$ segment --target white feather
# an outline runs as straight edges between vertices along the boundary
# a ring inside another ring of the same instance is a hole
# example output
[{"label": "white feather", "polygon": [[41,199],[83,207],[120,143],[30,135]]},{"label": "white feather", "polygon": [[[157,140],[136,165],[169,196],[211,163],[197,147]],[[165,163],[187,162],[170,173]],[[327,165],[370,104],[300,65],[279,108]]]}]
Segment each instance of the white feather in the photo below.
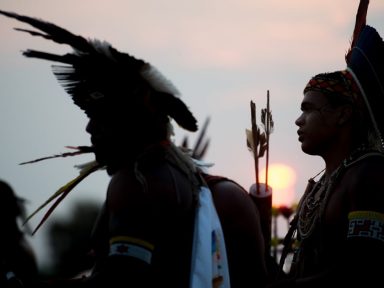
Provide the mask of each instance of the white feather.
[{"label": "white feather", "polygon": [[141,76],[157,91],[166,93],[171,94],[175,96],[179,96],[180,94],[176,87],[172,84],[170,80],[166,79],[155,67],[149,64],[148,64],[143,67],[143,68],[141,72]]}]

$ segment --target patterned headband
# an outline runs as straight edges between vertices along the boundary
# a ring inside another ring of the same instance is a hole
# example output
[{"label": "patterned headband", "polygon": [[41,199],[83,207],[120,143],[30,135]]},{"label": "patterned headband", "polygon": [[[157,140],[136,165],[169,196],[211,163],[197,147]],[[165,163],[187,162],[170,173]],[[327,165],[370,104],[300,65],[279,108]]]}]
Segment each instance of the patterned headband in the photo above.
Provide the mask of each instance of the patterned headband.
[{"label": "patterned headband", "polygon": [[304,94],[308,91],[318,91],[325,94],[330,95],[338,95],[355,103],[361,101],[361,93],[354,79],[350,72],[345,70],[329,73],[325,73],[319,74],[310,79],[303,92]]}]

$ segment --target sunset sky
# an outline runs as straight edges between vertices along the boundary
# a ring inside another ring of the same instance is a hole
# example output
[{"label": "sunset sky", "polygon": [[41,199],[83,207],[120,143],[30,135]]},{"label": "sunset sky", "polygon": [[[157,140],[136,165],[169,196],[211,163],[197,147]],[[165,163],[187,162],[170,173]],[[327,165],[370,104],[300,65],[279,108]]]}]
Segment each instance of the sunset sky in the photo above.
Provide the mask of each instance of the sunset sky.
[{"label": "sunset sky", "polygon": [[[182,99],[191,109],[201,126],[207,117],[211,119],[208,129],[210,144],[205,160],[214,163],[211,172],[233,178],[247,189],[255,181],[253,157],[247,148],[245,130],[251,128],[250,101],[255,101],[260,125],[260,109],[265,108],[268,89],[275,128],[270,137],[270,165],[286,165],[293,180],[288,182],[290,187],[273,189],[273,197],[280,199],[279,193],[291,193],[287,205],[297,201],[304,191],[308,179],[324,168],[321,158],[306,155],[301,151],[294,122],[299,115],[303,88],[311,76],[321,72],[329,72],[345,68],[344,55],[348,48],[353,29],[358,0],[197,0],[190,1],[184,0],[67,0],[63,1],[41,0],[26,1],[1,0],[0,9],[44,19],[83,36],[107,41],[119,50],[149,62],[160,70],[180,91]],[[68,151],[65,146],[89,145],[88,135],[85,131],[86,117],[59,85],[51,71],[50,62],[22,57],[20,51],[30,48],[57,53],[71,51],[68,47],[50,43],[46,40],[13,30],[14,27],[31,28],[15,20],[0,16],[0,131],[1,135],[0,166],[0,178],[8,182],[18,194],[28,200],[28,211],[33,211],[55,191],[79,173],[73,166],[91,160],[91,156],[56,159],[20,166],[21,162]],[[79,185],[54,215],[65,215],[72,202],[82,199],[103,200],[109,178],[101,170]],[[371,0],[367,22],[384,36],[384,0]],[[192,145],[197,135],[180,130],[175,124],[175,142],[179,143],[185,135]],[[37,247],[42,244],[43,227],[33,240]],[[39,220],[40,215],[31,221],[33,227]],[[263,157],[260,162],[261,169],[266,164]]]}]

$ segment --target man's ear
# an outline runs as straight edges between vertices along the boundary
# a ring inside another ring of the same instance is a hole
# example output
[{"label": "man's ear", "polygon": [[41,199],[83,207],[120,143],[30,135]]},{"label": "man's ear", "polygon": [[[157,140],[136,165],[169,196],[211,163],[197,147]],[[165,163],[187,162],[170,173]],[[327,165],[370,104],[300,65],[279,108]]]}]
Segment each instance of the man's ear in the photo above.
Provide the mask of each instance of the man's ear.
[{"label": "man's ear", "polygon": [[351,120],[353,112],[353,107],[352,109],[351,105],[345,105],[341,107],[340,108],[338,123],[340,125],[342,125],[346,123]]}]

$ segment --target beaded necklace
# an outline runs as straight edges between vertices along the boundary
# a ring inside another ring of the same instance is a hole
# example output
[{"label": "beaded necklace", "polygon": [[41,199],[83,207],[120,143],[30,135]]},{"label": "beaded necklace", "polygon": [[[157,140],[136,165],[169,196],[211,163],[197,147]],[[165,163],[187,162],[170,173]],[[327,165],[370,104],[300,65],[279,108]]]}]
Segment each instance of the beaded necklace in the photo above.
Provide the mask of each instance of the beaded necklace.
[{"label": "beaded necklace", "polygon": [[323,174],[319,181],[315,182],[313,179],[314,177],[309,180],[309,185],[313,186],[308,188],[308,192],[304,194],[302,199],[299,204],[298,211],[298,220],[297,227],[299,234],[300,239],[303,240],[311,236],[315,228],[319,222],[322,216],[328,199],[334,187],[335,181],[337,177],[345,166],[345,162],[343,162],[331,175],[327,181],[324,174]]},{"label": "beaded necklace", "polygon": [[350,166],[370,156],[380,156],[384,157],[384,154],[376,149],[368,149],[364,144],[357,149],[350,156],[343,160],[339,167],[333,172],[327,182],[324,174],[317,182],[313,180],[325,170],[324,169],[308,180],[308,185],[298,205],[297,211],[295,216],[290,223],[290,227],[283,241],[283,248],[281,257],[279,263],[279,270],[282,274],[284,264],[288,253],[292,252],[292,246],[296,238],[299,242],[299,246],[294,249],[294,259],[291,263],[298,261],[301,241],[307,239],[314,234],[313,233],[318,226],[324,214],[324,211],[327,205],[328,199],[334,189],[340,175],[346,171]]},{"label": "beaded necklace", "polygon": [[373,155],[379,155],[384,156],[382,152],[372,149],[367,149],[366,145],[362,145],[354,151],[350,156],[343,160],[341,164],[332,173],[328,179],[326,179],[324,173],[317,183],[313,179],[325,170],[323,170],[309,180],[308,186],[298,206],[297,214],[298,218],[297,225],[297,229],[301,241],[311,236],[317,225],[320,221],[322,216],[324,215],[324,211],[328,202],[328,199],[334,189],[336,183],[339,176],[351,165],[363,159]]}]

